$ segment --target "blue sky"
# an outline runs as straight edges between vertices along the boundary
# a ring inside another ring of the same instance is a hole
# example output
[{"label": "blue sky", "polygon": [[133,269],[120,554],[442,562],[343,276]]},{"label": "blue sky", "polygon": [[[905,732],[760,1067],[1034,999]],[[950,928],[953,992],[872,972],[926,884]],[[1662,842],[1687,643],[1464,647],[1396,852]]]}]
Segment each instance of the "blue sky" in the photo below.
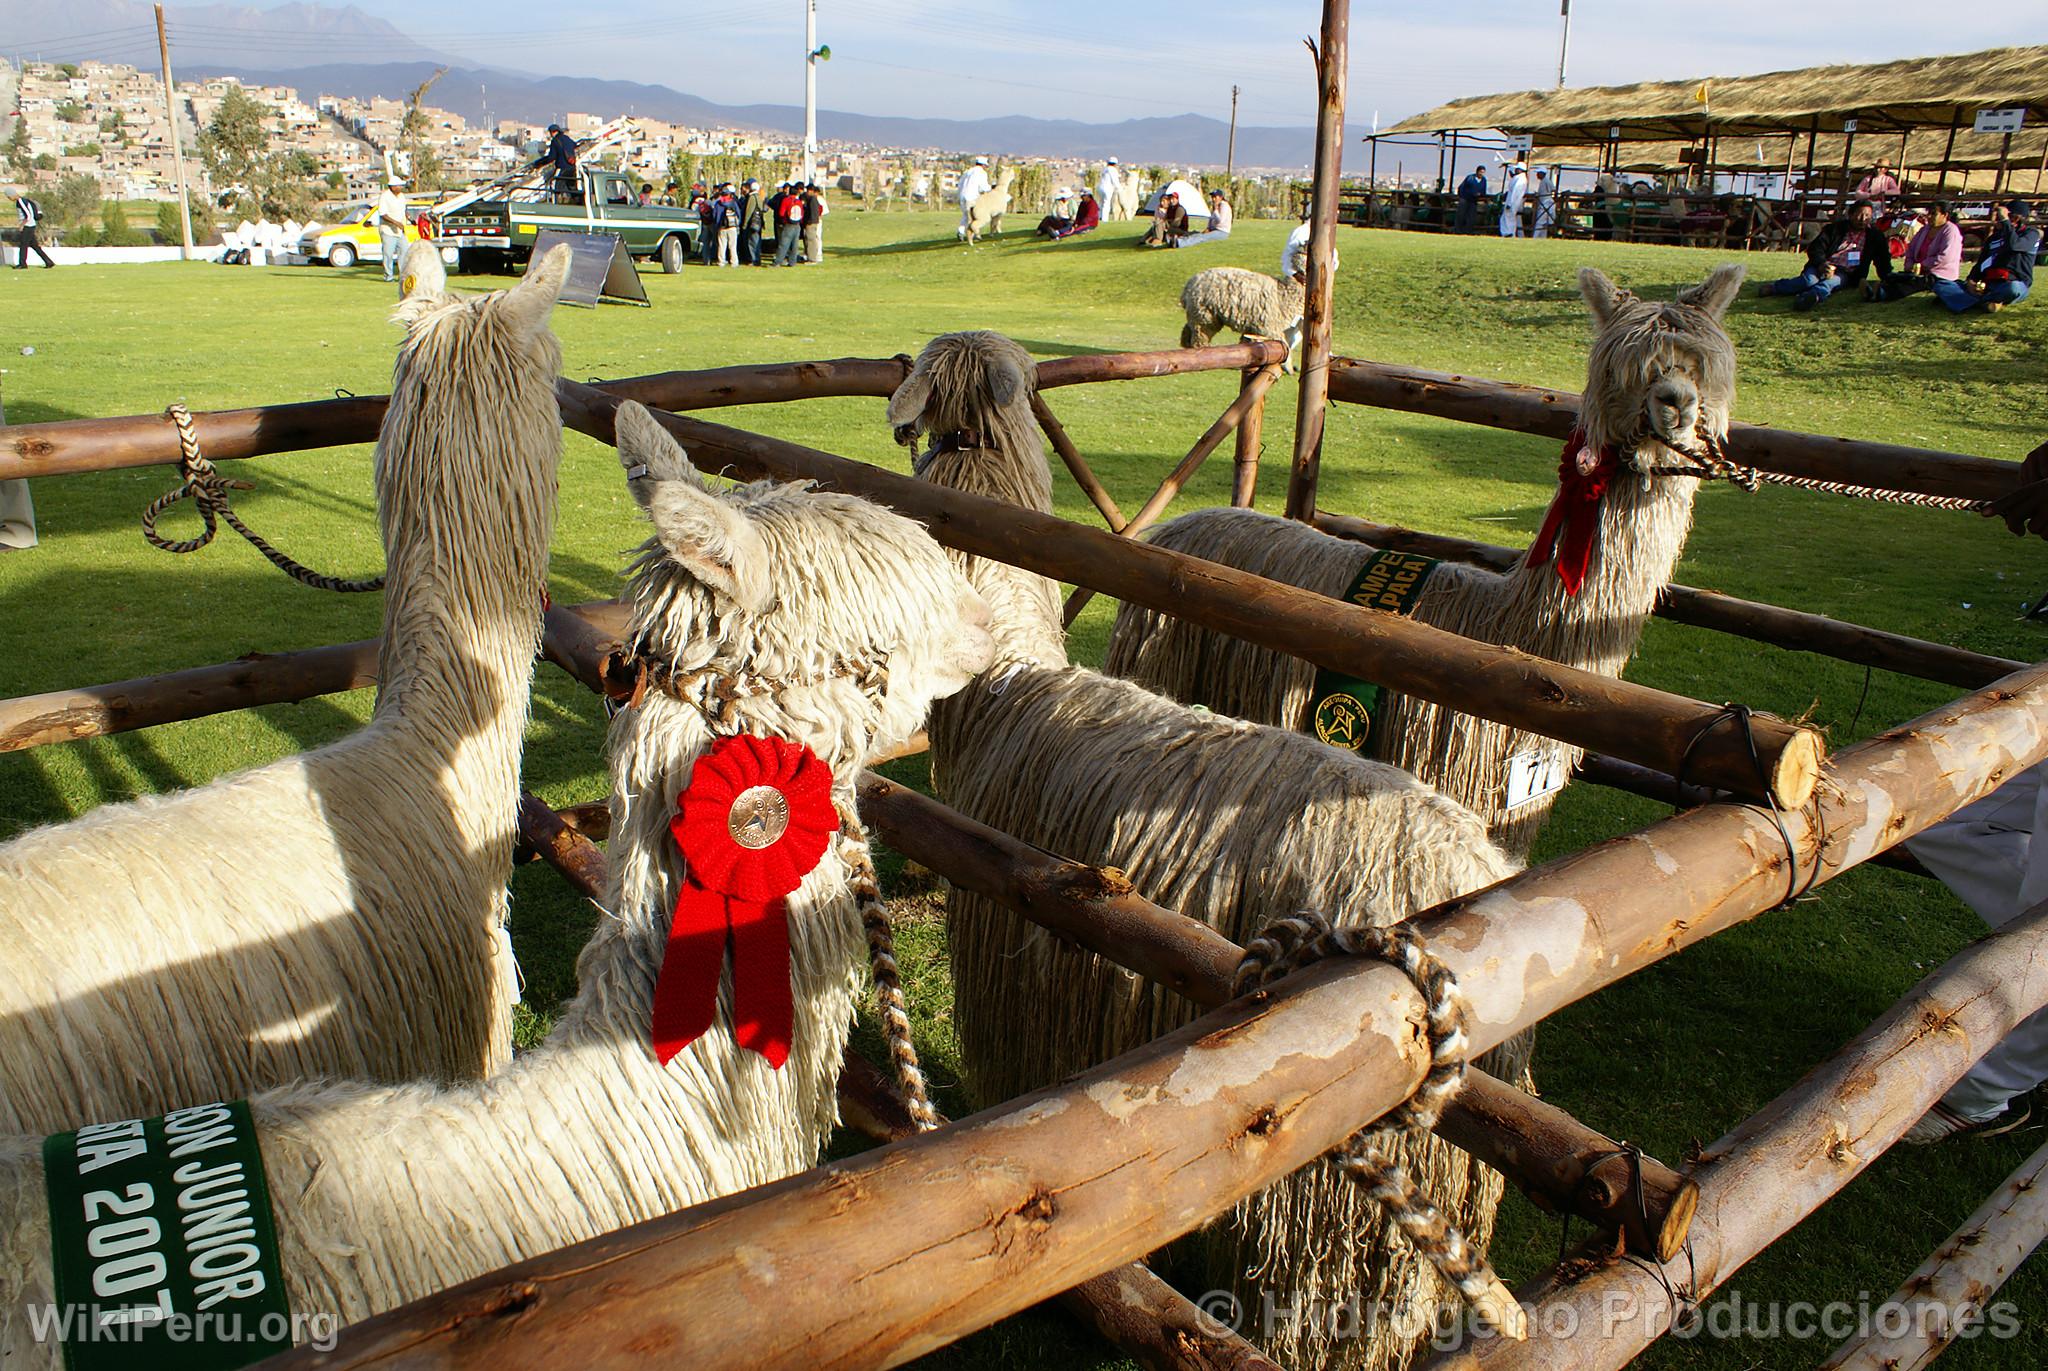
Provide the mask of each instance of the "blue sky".
[{"label": "blue sky", "polygon": [[[820,104],[868,113],[955,117],[1032,113],[1098,122],[1191,111],[1226,117],[1232,82],[1243,88],[1239,117],[1248,124],[1301,124],[1313,121],[1313,85],[1301,39],[1320,24],[1315,0],[1176,0],[819,0],[819,38],[835,50],[820,79]],[[477,61],[536,73],[613,77],[666,84],[724,103],[801,103],[804,0],[629,0],[597,6],[566,5],[557,0],[353,0],[429,46]],[[1922,0],[1859,0],[1835,6],[1752,0],[1573,0],[1570,83],[1601,84],[1967,51],[2048,37],[2048,0],[1929,5]],[[1350,125],[1360,132],[1456,96],[1552,84],[1558,59],[1559,0],[1353,0]],[[249,54],[251,66],[376,59],[355,47],[309,42]]]}]

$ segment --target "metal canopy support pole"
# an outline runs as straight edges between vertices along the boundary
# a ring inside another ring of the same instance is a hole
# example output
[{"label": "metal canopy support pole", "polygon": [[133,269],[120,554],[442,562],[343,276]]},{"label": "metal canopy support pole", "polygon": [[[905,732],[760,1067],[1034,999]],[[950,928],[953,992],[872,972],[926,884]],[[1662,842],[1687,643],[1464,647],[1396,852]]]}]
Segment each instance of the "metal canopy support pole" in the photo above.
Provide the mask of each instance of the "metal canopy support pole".
[{"label": "metal canopy support pole", "polygon": [[1348,60],[1348,0],[1325,0],[1321,44],[1317,52],[1319,108],[1315,173],[1293,461],[1286,505],[1286,516],[1302,521],[1313,518],[1326,413],[1332,334],[1332,268],[1338,204]]}]

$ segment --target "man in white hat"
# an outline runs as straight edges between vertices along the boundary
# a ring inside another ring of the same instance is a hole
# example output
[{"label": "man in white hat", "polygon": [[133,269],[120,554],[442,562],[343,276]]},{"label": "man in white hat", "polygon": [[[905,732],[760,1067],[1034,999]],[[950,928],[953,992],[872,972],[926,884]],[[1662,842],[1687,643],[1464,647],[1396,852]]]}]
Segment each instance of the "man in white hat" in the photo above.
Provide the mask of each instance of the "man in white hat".
[{"label": "man in white hat", "polygon": [[960,177],[958,188],[958,197],[962,216],[955,236],[964,241],[968,233],[971,207],[977,197],[992,189],[988,173],[988,159],[984,156],[976,156],[971,167]]},{"label": "man in white hat", "polygon": [[392,175],[377,203],[375,218],[386,281],[395,281],[406,246],[406,205],[401,192],[406,183],[402,177]]},{"label": "man in white hat", "polygon": [[1521,236],[1521,211],[1527,193],[1528,181],[1525,165],[1518,160],[1511,165],[1509,177],[1503,192],[1499,232],[1502,237],[1512,238]]},{"label": "man in white hat", "polygon": [[1107,160],[1096,185],[1096,200],[1104,218],[1114,217],[1115,207],[1121,182],[1118,159],[1112,157]]}]

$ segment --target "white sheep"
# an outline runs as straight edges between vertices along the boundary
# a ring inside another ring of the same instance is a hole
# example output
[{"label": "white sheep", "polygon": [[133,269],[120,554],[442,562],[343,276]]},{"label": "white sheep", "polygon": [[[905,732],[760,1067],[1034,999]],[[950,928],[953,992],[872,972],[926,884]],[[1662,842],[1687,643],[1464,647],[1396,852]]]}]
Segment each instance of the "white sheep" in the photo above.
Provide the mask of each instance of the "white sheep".
[{"label": "white sheep", "polygon": [[[545,1044],[487,1082],[453,1087],[320,1084],[261,1092],[249,1104],[267,1178],[283,1284],[295,1317],[349,1323],[543,1252],[790,1174],[814,1163],[836,1115],[834,1087],[852,1025],[865,948],[847,851],[865,847],[850,825],[786,900],[791,1047],[779,1070],[736,1042],[729,997],[718,1005],[709,1028],[663,1065],[649,1042],[653,1007],[680,888],[698,870],[682,856],[668,826],[697,763],[720,738],[745,733],[804,742],[830,770],[834,807],[850,815],[862,766],[917,731],[933,698],[959,690],[991,657],[987,609],[921,526],[855,497],[766,482],[718,492],[708,488],[650,414],[631,403],[619,410],[620,461],[656,529],[635,567],[632,644],[666,682],[614,721],[611,745],[613,835],[606,917],[578,959],[579,991]],[[57,1298],[42,1139],[0,1139],[0,1363],[13,1371],[55,1371],[61,1351],[35,1335],[37,1315]],[[247,1225],[249,1196],[197,1195],[215,1157],[195,1155],[172,1176],[156,1209],[147,1214],[114,1168],[111,1206],[84,1205],[99,1278],[119,1263],[159,1256],[170,1270],[235,1261],[219,1244]],[[149,1305],[161,1288],[131,1263],[99,1301],[72,1286],[63,1295],[113,1308]],[[166,1121],[167,1137],[197,1138],[226,1122],[226,1110],[203,1107]],[[120,1146],[120,1125],[88,1135],[88,1145]],[[880,674],[855,679],[852,664],[880,665]],[[236,1313],[239,1295],[209,1312]],[[731,716],[718,706],[737,687]]]},{"label": "white sheep", "polygon": [[983,231],[999,235],[1002,219],[1011,206],[1011,191],[1016,175],[1015,167],[1006,167],[1000,173],[995,186],[975,198],[969,205],[966,241],[971,244],[977,243]]},{"label": "white sheep", "polygon": [[341,741],[181,792],[102,807],[74,821],[29,832],[0,847],[0,1134],[50,1131],[79,1121],[151,1114],[321,1075],[393,1081],[473,1079],[509,1061],[515,975],[504,927],[524,736],[556,497],[561,425],[554,393],[561,351],[547,324],[569,261],[566,249],[543,259],[518,287],[485,297],[449,297],[437,253],[422,244],[406,260],[413,288],[398,312],[408,325],[374,461],[388,567],[377,706],[368,725]]},{"label": "white sheep", "polygon": [[1305,289],[1300,281],[1273,277],[1242,268],[1218,266],[1199,271],[1186,282],[1180,299],[1187,319],[1179,340],[1183,348],[1207,346],[1216,333],[1230,329],[1247,338],[1283,340],[1289,351],[1283,369],[1293,372],[1302,335],[1305,300]]}]

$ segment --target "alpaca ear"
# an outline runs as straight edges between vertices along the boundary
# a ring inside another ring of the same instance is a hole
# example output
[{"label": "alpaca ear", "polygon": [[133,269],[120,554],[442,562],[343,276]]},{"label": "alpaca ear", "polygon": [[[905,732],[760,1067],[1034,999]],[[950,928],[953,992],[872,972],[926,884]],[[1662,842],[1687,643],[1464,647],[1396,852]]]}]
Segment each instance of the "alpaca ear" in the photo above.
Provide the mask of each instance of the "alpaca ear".
[{"label": "alpaca ear", "polygon": [[566,278],[571,258],[569,245],[563,244],[553,248],[531,268],[519,284],[502,293],[493,303],[493,310],[506,316],[513,326],[530,336],[543,331]]},{"label": "alpaca ear", "polygon": [[931,385],[930,375],[920,359],[904,382],[892,393],[887,410],[887,417],[898,443],[906,446],[915,439],[920,421],[930,397]]},{"label": "alpaca ear", "polygon": [[1622,294],[1605,275],[1596,268],[1585,267],[1580,269],[1578,276],[1580,290],[1597,325],[1605,327],[1612,317]]},{"label": "alpaca ear", "polygon": [[1678,303],[1698,308],[1717,321],[1723,318],[1728,307],[1737,296],[1746,273],[1746,265],[1739,263],[1730,263],[1717,268],[1702,284],[1681,290],[1676,297]]},{"label": "alpaca ear", "polygon": [[438,296],[446,294],[446,274],[439,248],[430,242],[421,241],[410,246],[403,256],[401,270],[401,297],[406,300],[428,296]]},{"label": "alpaca ear", "polygon": [[991,378],[991,395],[998,407],[1006,407],[1016,403],[1028,393],[1028,383],[1019,368],[1005,359],[996,367]]},{"label": "alpaca ear", "polygon": [[627,473],[629,488],[650,517],[659,541],[677,563],[703,583],[752,612],[762,611],[773,601],[766,546],[752,523],[736,508],[707,489],[683,450],[643,405],[627,401],[615,416],[619,458]]}]

